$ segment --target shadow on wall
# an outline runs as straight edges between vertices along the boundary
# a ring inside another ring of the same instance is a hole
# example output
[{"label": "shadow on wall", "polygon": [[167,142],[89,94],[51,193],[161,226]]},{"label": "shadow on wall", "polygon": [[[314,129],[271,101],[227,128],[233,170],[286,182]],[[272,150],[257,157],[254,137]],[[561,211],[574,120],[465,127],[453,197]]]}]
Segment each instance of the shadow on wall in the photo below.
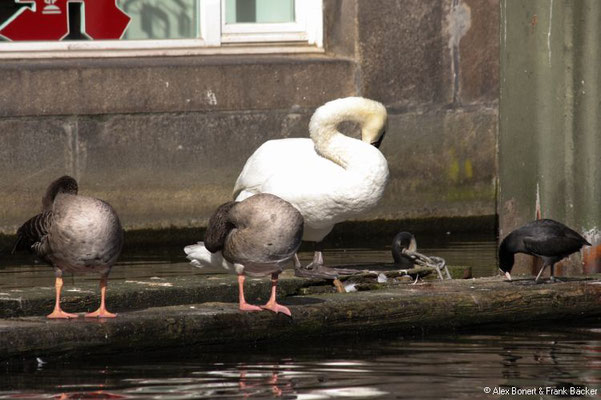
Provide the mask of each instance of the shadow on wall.
[{"label": "shadow on wall", "polygon": [[192,38],[196,36],[195,28],[197,16],[195,0],[174,0],[167,2],[160,0],[124,0],[117,2],[121,7],[132,19],[123,39],[167,39]]}]

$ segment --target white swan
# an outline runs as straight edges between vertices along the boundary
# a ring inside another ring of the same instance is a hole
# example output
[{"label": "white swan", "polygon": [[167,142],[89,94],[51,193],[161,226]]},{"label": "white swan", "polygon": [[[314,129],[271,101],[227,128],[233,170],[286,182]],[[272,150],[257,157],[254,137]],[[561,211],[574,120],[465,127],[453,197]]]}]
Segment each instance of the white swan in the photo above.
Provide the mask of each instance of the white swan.
[{"label": "white swan", "polygon": [[[333,278],[337,276],[336,272],[324,267],[319,244],[336,223],[358,216],[375,206],[381,198],[389,175],[387,161],[378,149],[383,137],[387,119],[386,109],[381,103],[360,97],[348,97],[331,101],[318,108],[312,116],[309,126],[310,138],[293,138],[267,141],[256,150],[247,161],[236,183],[233,195],[237,202],[258,193],[271,193],[289,202],[299,210],[304,217],[305,225],[303,240],[318,242],[313,262],[303,269],[296,258],[296,275]],[[361,140],[345,136],[336,127],[343,121],[354,121],[361,125]]]}]

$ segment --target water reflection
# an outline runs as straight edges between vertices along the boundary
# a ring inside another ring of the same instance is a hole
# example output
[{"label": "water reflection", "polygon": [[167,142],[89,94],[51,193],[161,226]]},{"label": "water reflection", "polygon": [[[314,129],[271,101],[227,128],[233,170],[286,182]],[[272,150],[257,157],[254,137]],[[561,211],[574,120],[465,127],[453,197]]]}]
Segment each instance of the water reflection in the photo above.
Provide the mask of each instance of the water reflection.
[{"label": "water reflection", "polygon": [[138,355],[124,359],[118,357],[80,361],[45,360],[45,364],[30,362],[5,364],[0,377],[0,398],[104,398],[159,399],[279,398],[292,399],[389,398],[402,399],[484,399],[488,398],[551,399],[559,397],[544,393],[535,397],[523,396],[485,396],[483,388],[542,388],[552,393],[580,389],[601,389],[601,320],[589,326],[579,328],[545,327],[529,331],[519,327],[514,330],[437,337],[426,340],[394,338],[379,338],[345,341],[319,341],[313,344],[247,346],[243,348],[203,348]]},{"label": "water reflection", "polygon": [[61,400],[78,399],[127,399],[128,397],[126,396],[114,394],[103,391],[98,391],[94,392],[86,392],[64,393],[54,397]]}]

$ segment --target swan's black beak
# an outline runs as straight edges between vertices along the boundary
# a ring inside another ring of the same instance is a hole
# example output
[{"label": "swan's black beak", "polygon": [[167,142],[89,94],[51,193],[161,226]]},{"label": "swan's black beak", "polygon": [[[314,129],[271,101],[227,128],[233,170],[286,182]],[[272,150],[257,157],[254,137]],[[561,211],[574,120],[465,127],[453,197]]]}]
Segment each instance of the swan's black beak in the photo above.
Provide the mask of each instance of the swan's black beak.
[{"label": "swan's black beak", "polygon": [[377,141],[369,143],[379,149],[382,142],[387,131],[383,130],[381,135]]}]

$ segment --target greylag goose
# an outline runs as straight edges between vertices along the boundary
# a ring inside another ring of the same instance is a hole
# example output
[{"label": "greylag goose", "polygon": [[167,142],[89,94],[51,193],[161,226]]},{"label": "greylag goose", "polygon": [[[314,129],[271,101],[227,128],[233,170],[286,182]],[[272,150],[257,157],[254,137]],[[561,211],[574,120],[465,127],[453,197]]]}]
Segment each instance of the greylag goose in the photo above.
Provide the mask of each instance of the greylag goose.
[{"label": "greylag goose", "polygon": [[78,314],[66,313],[60,308],[60,300],[63,283],[62,276],[64,272],[77,273],[99,273],[101,277],[100,281],[101,303],[97,311],[84,315],[88,317],[110,318],[117,316],[107,311],[105,301],[108,274],[120,254],[123,244],[123,231],[118,216],[108,203],[94,198],[78,195],[78,186],[76,180],[69,176],[63,176],[50,184],[42,201],[42,212],[25,222],[17,231],[17,240],[12,251],[27,250],[33,253],[40,259],[54,267],[56,279],[55,284],[56,298],[54,310],[47,318],[76,318]]},{"label": "greylag goose", "polygon": [[[288,308],[277,303],[276,296],[278,277],[285,265],[291,261],[300,246],[303,230],[303,217],[292,205],[276,196],[269,194],[257,194],[240,202],[234,201],[221,205],[209,220],[204,242],[188,246],[184,250],[192,264],[198,267],[211,266],[219,266],[238,275],[239,297],[239,309],[243,311],[258,311],[265,309],[291,315]],[[271,294],[268,302],[260,307],[246,303],[244,292],[245,275],[256,276],[271,275]]]}]

